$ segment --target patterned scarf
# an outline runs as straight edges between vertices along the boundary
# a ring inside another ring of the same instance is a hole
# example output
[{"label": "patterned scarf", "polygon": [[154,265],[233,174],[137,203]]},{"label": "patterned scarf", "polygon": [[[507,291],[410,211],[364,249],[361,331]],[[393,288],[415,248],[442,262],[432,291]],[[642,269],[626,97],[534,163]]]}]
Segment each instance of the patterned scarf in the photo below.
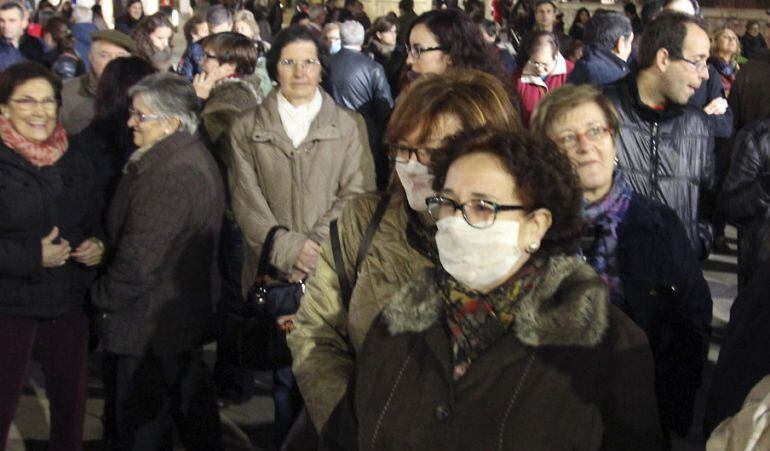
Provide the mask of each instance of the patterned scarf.
[{"label": "patterned scarf", "polygon": [[530,261],[525,264],[513,277],[496,289],[486,294],[466,288],[446,273],[442,285],[443,296],[446,307],[446,318],[451,337],[453,361],[454,366],[453,377],[455,381],[459,380],[467,371],[471,363],[481,355],[483,351],[503,337],[514,320],[514,307],[524,294],[529,293],[541,277],[543,265]]},{"label": "patterned scarf", "polygon": [[588,230],[589,235],[584,238],[582,247],[583,253],[589,262],[605,282],[609,288],[612,301],[617,305],[623,298],[622,286],[618,273],[618,268],[616,252],[618,236],[617,229],[624,217],[630,203],[632,192],[631,188],[620,171],[615,171],[612,188],[604,198],[592,204],[588,204],[584,201],[582,215],[586,223],[591,225]]},{"label": "patterned scarf", "polygon": [[13,126],[9,119],[0,115],[0,139],[2,139],[3,143],[13,150],[31,164],[37,167],[51,166],[57,162],[66,152],[68,148],[68,142],[66,132],[62,125],[58,124],[51,135],[46,141],[40,142],[32,142],[22,136]]}]

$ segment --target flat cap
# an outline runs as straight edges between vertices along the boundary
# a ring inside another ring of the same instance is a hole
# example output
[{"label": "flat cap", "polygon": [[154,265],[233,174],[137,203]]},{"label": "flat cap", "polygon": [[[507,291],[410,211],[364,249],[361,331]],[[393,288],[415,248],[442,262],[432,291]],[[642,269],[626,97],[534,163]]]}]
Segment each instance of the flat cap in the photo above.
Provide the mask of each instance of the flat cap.
[{"label": "flat cap", "polygon": [[133,54],[136,52],[136,43],[131,37],[119,31],[110,29],[106,30],[102,30],[94,32],[91,35],[92,41],[102,40],[124,48]]}]

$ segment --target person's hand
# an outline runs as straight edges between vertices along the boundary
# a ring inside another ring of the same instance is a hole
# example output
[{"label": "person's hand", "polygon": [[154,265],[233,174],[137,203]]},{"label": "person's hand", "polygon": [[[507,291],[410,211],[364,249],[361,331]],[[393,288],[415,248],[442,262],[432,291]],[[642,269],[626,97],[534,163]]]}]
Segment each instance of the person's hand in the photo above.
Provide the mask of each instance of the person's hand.
[{"label": "person's hand", "polygon": [[728,103],[726,99],[722,97],[719,97],[712,100],[709,104],[704,107],[704,112],[708,115],[721,115],[726,113],[728,107]]},{"label": "person's hand", "polygon": [[303,246],[293,267],[298,270],[308,274],[312,274],[315,268],[315,263],[318,257],[320,250],[320,245],[312,240],[309,239],[304,242]]},{"label": "person's hand", "polygon": [[282,330],[288,335],[293,330],[294,326],[293,322],[296,316],[296,313],[291,315],[286,315],[278,317],[276,320],[277,327]]},{"label": "person's hand", "polygon": [[69,258],[71,249],[69,242],[63,239],[60,240],[59,244],[52,243],[59,237],[59,230],[57,227],[53,227],[52,231],[45,237],[41,240],[42,254],[42,264],[44,268],[51,268],[63,266]]},{"label": "person's hand", "polygon": [[216,81],[214,77],[209,75],[208,76],[204,73],[199,73],[194,76],[193,81],[193,86],[197,96],[198,97],[205,100],[209,97],[211,91]]},{"label": "person's hand", "polygon": [[292,283],[297,283],[307,278],[308,274],[294,267],[291,271],[289,275],[288,281]]},{"label": "person's hand", "polygon": [[90,267],[90,266],[94,266],[100,263],[104,254],[104,246],[102,242],[96,238],[91,237],[81,243],[75,251],[71,255],[76,261]]}]

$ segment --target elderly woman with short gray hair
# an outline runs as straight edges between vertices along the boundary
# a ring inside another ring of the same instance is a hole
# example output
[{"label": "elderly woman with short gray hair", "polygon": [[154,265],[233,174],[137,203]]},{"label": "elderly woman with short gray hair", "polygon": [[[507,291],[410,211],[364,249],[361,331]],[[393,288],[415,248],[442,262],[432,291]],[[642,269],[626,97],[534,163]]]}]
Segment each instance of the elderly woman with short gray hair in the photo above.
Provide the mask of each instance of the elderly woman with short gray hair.
[{"label": "elderly woman with short gray hair", "polygon": [[162,73],[148,76],[129,91],[132,101],[128,123],[137,147],[125,167],[108,213],[107,234],[110,249],[105,270],[92,289],[92,301],[103,312],[99,319],[99,331],[105,351],[111,355],[115,374],[114,381],[105,380],[106,390],[114,390],[116,400],[113,414],[116,421],[115,447],[122,450],[170,449],[173,421],[187,450],[222,450],[215,388],[202,358],[202,343],[206,340],[218,291],[216,256],[224,205],[224,185],[216,163],[197,134],[196,95],[191,85],[177,75]]}]

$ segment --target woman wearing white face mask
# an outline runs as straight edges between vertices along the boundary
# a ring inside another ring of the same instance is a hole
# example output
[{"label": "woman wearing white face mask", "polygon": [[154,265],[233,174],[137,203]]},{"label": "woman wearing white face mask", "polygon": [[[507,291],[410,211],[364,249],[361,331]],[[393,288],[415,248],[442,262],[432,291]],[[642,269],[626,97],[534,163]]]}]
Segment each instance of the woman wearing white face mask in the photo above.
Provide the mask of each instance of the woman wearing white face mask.
[{"label": "woman wearing white face mask", "polygon": [[439,229],[436,238],[442,267],[428,270],[411,279],[395,294],[371,328],[360,353],[350,390],[332,415],[322,437],[323,449],[432,450],[491,449],[535,451],[561,449],[661,450],[662,441],[654,396],[652,358],[642,331],[609,302],[605,285],[588,264],[573,256],[580,218],[580,186],[568,159],[550,143],[527,134],[488,130],[474,130],[451,141],[434,170],[439,195],[428,199],[429,210]]},{"label": "woman wearing white face mask", "polygon": [[[288,341],[294,357],[294,371],[314,425],[319,431],[343,394],[357,354],[371,324],[392,293],[413,275],[439,262],[434,239],[435,229],[427,211],[426,198],[433,195],[432,178],[429,174],[433,154],[444,144],[445,138],[460,131],[489,124],[515,130],[521,129],[519,120],[501,83],[492,76],[479,71],[467,70],[462,72],[425,76],[403,93],[392,114],[386,134],[398,179],[393,181],[391,192],[382,202],[377,195],[362,196],[348,203],[337,221],[345,273],[352,289],[348,300],[343,298],[330,241],[323,246],[317,262],[315,275],[309,282]],[[382,216],[372,235],[368,250],[359,254],[367,230],[379,208]]]}]

